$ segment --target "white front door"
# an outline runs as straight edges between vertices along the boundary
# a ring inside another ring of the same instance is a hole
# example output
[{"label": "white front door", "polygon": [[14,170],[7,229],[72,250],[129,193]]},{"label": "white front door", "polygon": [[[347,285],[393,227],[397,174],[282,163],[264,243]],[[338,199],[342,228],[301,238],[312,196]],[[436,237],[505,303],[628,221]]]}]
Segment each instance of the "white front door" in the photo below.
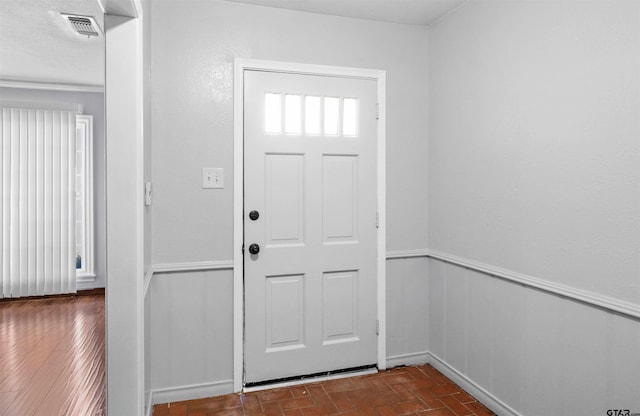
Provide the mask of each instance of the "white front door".
[{"label": "white front door", "polygon": [[245,384],[377,364],[376,306],[377,259],[376,80],[246,70],[244,78],[244,196]]}]

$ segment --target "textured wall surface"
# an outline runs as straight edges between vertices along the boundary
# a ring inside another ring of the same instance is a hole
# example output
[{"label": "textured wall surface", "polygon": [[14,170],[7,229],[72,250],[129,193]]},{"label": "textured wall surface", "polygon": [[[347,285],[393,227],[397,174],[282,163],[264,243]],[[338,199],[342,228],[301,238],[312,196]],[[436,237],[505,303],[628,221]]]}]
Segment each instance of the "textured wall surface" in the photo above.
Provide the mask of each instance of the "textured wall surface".
[{"label": "textured wall surface", "polygon": [[[426,219],[427,97],[426,28],[297,12],[217,1],[155,1],[151,4],[151,84],[152,178],[154,186],[154,203],[152,207],[152,264],[168,264],[232,259],[233,226],[233,58],[248,58],[387,70],[387,246],[389,250],[424,249],[427,241]],[[203,394],[232,379],[232,280],[230,271],[160,273],[154,277],[147,296],[151,298],[151,312],[147,322],[151,327],[149,338],[151,360],[146,389],[174,389],[172,397],[181,397],[181,387],[197,384],[207,386],[183,395]],[[401,356],[426,350],[426,260],[399,259],[388,262],[387,272],[389,355]],[[225,188],[220,190],[201,190],[201,171],[202,167],[223,167],[225,174]],[[403,297],[409,293],[414,302],[407,303]],[[183,346],[184,336],[191,341]]]},{"label": "textured wall surface", "polygon": [[[423,249],[426,244],[426,117],[426,27],[382,23],[215,1],[154,1],[151,8],[152,28],[163,28],[152,32],[152,73],[153,173],[155,200],[153,211],[153,263],[232,259],[233,167],[233,127],[232,84],[234,58],[250,58],[387,70],[388,249]],[[202,190],[200,182],[201,167],[223,167],[225,172],[225,190]]]},{"label": "textured wall surface", "polygon": [[471,1],[429,29],[429,248],[630,302],[640,304],[640,117],[640,3],[636,1],[548,2]]},{"label": "textured wall surface", "polygon": [[[429,248],[468,260],[535,277],[555,285],[591,292],[591,296],[634,306],[640,304],[640,78],[640,3],[636,1],[546,2],[471,1],[429,28]],[[640,409],[640,320],[432,258],[429,262],[429,351],[517,413],[525,415],[552,415],[606,414],[607,409]]]}]

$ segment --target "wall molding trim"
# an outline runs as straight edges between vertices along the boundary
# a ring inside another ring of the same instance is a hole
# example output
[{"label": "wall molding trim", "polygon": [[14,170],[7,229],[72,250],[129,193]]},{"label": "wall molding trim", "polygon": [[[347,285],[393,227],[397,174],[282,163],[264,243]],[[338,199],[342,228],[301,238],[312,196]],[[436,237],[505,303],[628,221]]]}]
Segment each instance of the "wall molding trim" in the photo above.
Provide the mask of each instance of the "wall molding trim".
[{"label": "wall molding trim", "polygon": [[149,267],[144,276],[143,287],[143,298],[146,298],[147,293],[150,286],[151,280],[153,276],[153,268]]},{"label": "wall molding trim", "polygon": [[551,293],[577,301],[591,306],[600,308],[620,314],[631,318],[640,319],[640,305],[572,287],[540,278],[520,273],[478,262],[435,250],[427,249],[428,257],[458,266],[480,272],[487,275],[538,289],[546,292]]},{"label": "wall molding trim", "polygon": [[428,359],[428,363],[470,394],[479,401],[499,416],[522,416],[522,415],[492,394],[438,357],[431,352],[427,352]]},{"label": "wall molding trim", "polygon": [[0,79],[0,87],[26,89],[50,90],[53,91],[80,92],[103,93],[105,90],[104,85],[90,85],[78,84],[54,83],[31,81],[4,79]]},{"label": "wall molding trim", "polygon": [[153,274],[166,273],[190,271],[224,270],[232,270],[234,267],[233,260],[215,260],[213,261],[190,262],[170,263],[165,263],[155,264],[152,266]]},{"label": "wall molding trim", "polygon": [[148,391],[149,395],[147,413],[149,415],[155,404],[175,402],[224,395],[233,393],[233,380],[222,380],[220,381],[172,387],[168,388],[152,389]]},{"label": "wall molding trim", "polygon": [[163,263],[152,265],[149,267],[144,276],[143,287],[143,297],[146,297],[149,288],[154,275],[158,274],[167,273],[187,272],[196,271],[223,270],[232,270],[234,266],[233,260],[216,260],[212,261],[192,262],[168,263]]},{"label": "wall molding trim", "polygon": [[420,352],[403,354],[392,356],[387,356],[387,368],[390,368],[405,365],[417,365],[424,364],[429,362],[429,351],[422,351]]},{"label": "wall molding trim", "polygon": [[387,260],[395,259],[416,258],[425,257],[429,257],[429,249],[411,249],[409,250],[399,250],[387,251],[386,256]]},{"label": "wall molding trim", "polygon": [[[415,258],[431,258],[461,267],[473,270],[487,275],[538,289],[543,291],[572,299],[588,305],[608,310],[631,318],[640,319],[640,305],[620,300],[536,277],[516,272],[435,250],[429,249],[412,249],[410,250],[399,250],[387,251],[386,256],[387,260]],[[164,263],[154,264],[145,276],[144,293],[146,295],[151,280],[154,274],[193,271],[220,270],[234,270],[234,260],[217,260],[213,261]]]}]

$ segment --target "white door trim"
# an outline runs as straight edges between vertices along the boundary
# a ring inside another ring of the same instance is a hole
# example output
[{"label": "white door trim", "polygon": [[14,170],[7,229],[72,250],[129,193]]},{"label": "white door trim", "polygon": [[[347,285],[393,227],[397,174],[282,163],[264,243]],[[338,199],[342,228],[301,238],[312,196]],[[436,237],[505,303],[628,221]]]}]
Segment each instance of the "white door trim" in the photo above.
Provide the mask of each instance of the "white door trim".
[{"label": "white door trim", "polygon": [[377,133],[377,197],[379,223],[377,249],[377,318],[379,322],[378,351],[378,369],[386,369],[386,291],[385,261],[386,257],[386,134],[386,71],[376,70],[305,64],[247,59],[235,59],[234,64],[234,198],[233,297],[234,303],[233,317],[234,391],[241,392],[243,385],[243,337],[244,315],[243,292],[243,205],[244,183],[243,149],[244,133],[244,101],[243,75],[245,70],[255,70],[301,74],[332,76],[372,79],[377,82],[377,98],[379,109],[379,117]]}]

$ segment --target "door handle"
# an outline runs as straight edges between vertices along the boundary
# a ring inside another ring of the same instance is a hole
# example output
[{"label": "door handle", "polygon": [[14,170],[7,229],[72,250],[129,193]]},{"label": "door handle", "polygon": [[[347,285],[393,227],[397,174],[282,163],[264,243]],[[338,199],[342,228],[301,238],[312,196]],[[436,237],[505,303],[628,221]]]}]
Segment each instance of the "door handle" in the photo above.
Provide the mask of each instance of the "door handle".
[{"label": "door handle", "polygon": [[249,218],[254,221],[258,219],[259,217],[259,212],[255,210],[252,210],[249,214]]},{"label": "door handle", "polygon": [[259,253],[260,251],[260,247],[259,245],[254,243],[249,246],[249,252],[250,254],[255,255]]}]

